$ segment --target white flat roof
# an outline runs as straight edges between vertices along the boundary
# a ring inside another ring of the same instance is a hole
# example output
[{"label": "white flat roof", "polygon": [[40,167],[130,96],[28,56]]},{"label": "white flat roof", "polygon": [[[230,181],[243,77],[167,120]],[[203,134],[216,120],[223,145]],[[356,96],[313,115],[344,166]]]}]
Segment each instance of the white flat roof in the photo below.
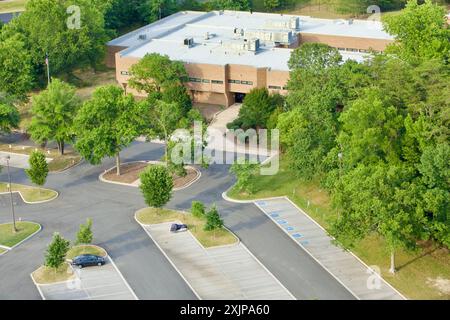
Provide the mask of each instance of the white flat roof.
[{"label": "white flat roof", "polygon": [[[284,31],[284,32],[320,34],[383,39],[391,39],[393,38],[383,31],[381,23],[377,22],[355,20],[351,22],[340,20],[331,20],[289,15],[232,11],[221,11],[203,12],[187,11],[177,13],[120,37],[109,42],[108,45],[129,47],[120,53],[123,56],[136,57],[140,58],[149,53],[156,53],[168,55],[170,59],[192,63],[219,64],[238,64],[271,68],[275,70],[289,70],[287,65],[292,49],[274,48],[273,44],[262,41],[259,52],[241,51],[228,48],[223,44],[239,41],[234,32],[235,28],[247,30],[255,29],[260,30]],[[299,29],[274,30],[272,26],[282,22],[287,22],[291,19],[299,17]],[[367,54],[356,52],[341,52],[344,59],[364,60]],[[190,47],[185,46],[182,41],[187,38],[193,38],[195,44]],[[207,31],[210,35],[209,40],[205,38]]]}]

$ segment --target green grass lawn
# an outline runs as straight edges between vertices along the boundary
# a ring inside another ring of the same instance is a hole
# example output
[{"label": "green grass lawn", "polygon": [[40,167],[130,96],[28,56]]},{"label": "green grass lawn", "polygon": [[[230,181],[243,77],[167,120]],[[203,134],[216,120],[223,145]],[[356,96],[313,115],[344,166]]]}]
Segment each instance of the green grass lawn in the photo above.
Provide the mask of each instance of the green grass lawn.
[{"label": "green grass lawn", "polygon": [[0,249],[0,255],[6,252],[8,250],[1,248]]},{"label": "green grass lawn", "polygon": [[5,1],[0,1],[0,13],[7,12],[14,12],[23,11],[25,8],[25,4],[26,4],[28,0],[3,0]]},{"label": "green grass lawn", "polygon": [[51,268],[44,266],[42,266],[36,270],[32,273],[33,279],[39,284],[48,284],[58,282],[66,281],[74,278],[75,276],[73,272],[68,263],[64,263],[60,268],[56,269]]},{"label": "green grass lawn", "polygon": [[[53,190],[42,188],[17,184],[12,184],[12,191],[19,191],[24,199],[28,202],[37,202],[42,201],[49,200],[57,196],[57,192]],[[4,182],[0,182],[0,193],[5,192],[9,192],[8,185]]]},{"label": "green grass lawn", "polygon": [[84,254],[91,254],[99,256],[106,257],[107,253],[106,252],[103,248],[97,246],[91,245],[79,245],[72,247],[68,252],[65,258],[71,260],[75,257]]},{"label": "green grass lawn", "polygon": [[[418,252],[399,251],[396,255],[396,262],[398,271],[395,275],[389,274],[389,254],[382,238],[373,235],[360,242],[352,251],[366,263],[380,267],[383,277],[407,297],[413,299],[450,299],[450,256],[448,249],[436,248],[432,243],[424,243]],[[295,178],[295,173],[290,169],[285,161],[281,160],[279,173],[273,176],[257,176],[253,178],[256,188],[255,194],[250,195],[241,193],[234,189],[230,190],[228,194],[231,198],[243,200],[263,198],[278,196],[287,196],[326,229],[329,228],[329,220],[337,214],[331,207],[330,198],[326,191],[322,189],[316,181],[304,182]]]},{"label": "green grass lawn", "polygon": [[[81,158],[77,153],[70,148],[66,148],[64,155],[61,155],[57,148],[38,148],[29,146],[25,146],[16,144],[11,144],[0,143],[0,151],[16,153],[29,155],[36,150],[40,151],[46,155],[46,157],[53,159],[48,163],[50,173],[51,172],[58,172],[68,168],[80,162]],[[23,110],[19,112],[24,112]],[[23,121],[27,120],[22,119]]]},{"label": "green grass lawn", "polygon": [[137,212],[136,216],[138,221],[143,224],[157,224],[166,222],[179,221],[188,225],[188,228],[201,244],[205,247],[210,247],[233,244],[237,242],[237,239],[231,232],[224,228],[213,231],[204,231],[203,228],[205,224],[205,219],[198,218],[186,213],[166,209],[150,208],[146,208]]},{"label": "green grass lawn", "polygon": [[0,245],[8,247],[12,247],[18,243],[39,230],[40,226],[39,224],[32,222],[25,222],[16,222],[17,232],[13,232],[12,223],[0,224]]}]

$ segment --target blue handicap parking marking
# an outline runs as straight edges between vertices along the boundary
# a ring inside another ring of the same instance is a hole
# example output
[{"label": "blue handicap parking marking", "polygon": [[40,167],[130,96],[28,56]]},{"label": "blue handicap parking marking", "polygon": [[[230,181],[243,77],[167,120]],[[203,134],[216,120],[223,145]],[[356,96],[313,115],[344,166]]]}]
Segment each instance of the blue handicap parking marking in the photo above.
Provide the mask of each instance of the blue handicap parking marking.
[{"label": "blue handicap parking marking", "polygon": [[261,206],[265,206],[266,204],[266,202],[264,201],[258,201],[255,203]]},{"label": "blue handicap parking marking", "polygon": [[276,221],[280,224],[285,224],[288,222],[285,220],[278,220]]},{"label": "blue handicap parking marking", "polygon": [[295,228],[291,226],[288,226],[284,228],[288,231],[293,231]]},{"label": "blue handicap parking marking", "polygon": [[269,215],[274,218],[279,217],[279,214],[275,213],[273,213]]},{"label": "blue handicap parking marking", "polygon": [[299,233],[294,233],[296,234],[292,234],[292,237],[297,238],[302,238],[303,236],[303,235]]},{"label": "blue handicap parking marking", "polygon": [[306,240],[304,241],[299,242],[303,245],[308,245],[309,243],[310,242]]}]

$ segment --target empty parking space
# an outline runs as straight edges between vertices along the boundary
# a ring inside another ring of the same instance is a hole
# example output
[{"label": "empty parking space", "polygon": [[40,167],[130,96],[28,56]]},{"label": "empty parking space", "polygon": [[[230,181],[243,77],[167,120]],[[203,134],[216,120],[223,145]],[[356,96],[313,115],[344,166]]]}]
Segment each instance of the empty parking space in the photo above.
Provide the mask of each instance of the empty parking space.
[{"label": "empty parking space", "polygon": [[243,299],[247,300],[270,299],[276,299],[285,300],[294,298],[283,285],[252,255],[242,243],[234,245],[212,248],[204,248],[193,236],[190,232],[169,233],[170,223],[143,226],[173,264],[183,276],[200,298],[205,299]]},{"label": "empty parking space", "polygon": [[106,265],[99,267],[88,267],[81,269],[75,269],[76,275],[75,280],[49,285],[37,285],[44,299],[49,300],[133,300],[137,299],[132,290],[128,285],[118,270],[114,265],[111,259],[108,258]]},{"label": "empty parking space", "polygon": [[275,223],[295,241],[300,245],[351,292],[360,299],[375,299],[392,300],[403,299],[403,296],[400,294],[383,279],[364,264],[351,253],[335,245],[330,237],[323,228],[322,228],[310,218],[300,209],[287,199],[282,197],[272,199],[255,201],[255,204]]}]

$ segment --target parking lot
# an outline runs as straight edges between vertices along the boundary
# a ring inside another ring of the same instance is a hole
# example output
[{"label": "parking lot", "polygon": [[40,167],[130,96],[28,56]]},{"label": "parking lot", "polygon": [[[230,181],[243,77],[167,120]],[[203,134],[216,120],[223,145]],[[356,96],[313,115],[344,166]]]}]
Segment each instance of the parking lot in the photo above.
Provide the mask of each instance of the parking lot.
[{"label": "parking lot", "polygon": [[189,231],[176,233],[168,232],[171,223],[162,223],[160,224],[143,226],[150,236],[159,246],[171,262],[183,276],[200,299],[210,299],[267,300],[277,299],[282,300],[290,300],[295,298],[250,252],[242,243],[218,247],[204,248]]},{"label": "parking lot", "polygon": [[47,285],[37,285],[39,291],[43,299],[48,300],[137,300],[137,298],[110,258],[108,256],[106,265],[99,267],[88,267],[81,269],[75,269],[77,276],[74,280],[70,281]]}]

